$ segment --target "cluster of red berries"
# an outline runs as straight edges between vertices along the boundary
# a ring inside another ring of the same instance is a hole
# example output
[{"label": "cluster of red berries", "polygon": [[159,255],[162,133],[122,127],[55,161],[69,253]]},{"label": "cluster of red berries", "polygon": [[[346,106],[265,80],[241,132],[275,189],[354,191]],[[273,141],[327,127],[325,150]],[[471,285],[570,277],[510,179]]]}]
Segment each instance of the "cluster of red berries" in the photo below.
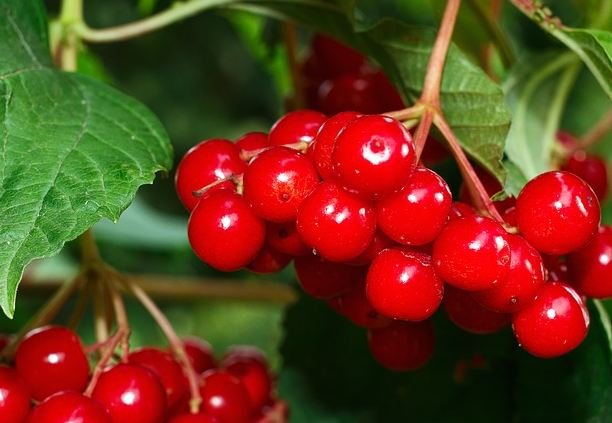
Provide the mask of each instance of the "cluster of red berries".
[{"label": "cluster of red berries", "polygon": [[229,350],[217,365],[211,347],[202,340],[191,338],[184,340],[184,347],[195,371],[201,374],[200,393],[203,401],[198,414],[191,414],[188,409],[190,394],[187,379],[181,367],[171,352],[151,347],[145,347],[130,352],[126,361],[108,366],[90,388],[91,373],[87,354],[78,336],[70,329],[59,326],[47,326],[29,332],[19,344],[15,354],[14,367],[0,366],[0,422],[5,423],[57,423],[76,422],[99,423],[233,423],[266,422],[265,413],[273,405],[273,382],[263,353],[251,347],[239,347]]},{"label": "cluster of red berries", "polygon": [[399,121],[384,116],[342,112],[330,118],[309,109],[287,113],[272,126],[269,134],[251,133],[234,142],[217,139],[203,141],[187,153],[177,169],[176,181],[179,197],[192,212],[187,231],[194,251],[203,261],[220,270],[233,271],[244,267],[263,274],[281,270],[293,259],[300,286],[311,296],[328,301],[331,307],[358,325],[369,329],[369,344],[374,357],[389,369],[404,370],[421,367],[433,353],[434,335],[430,318],[442,303],[451,320],[463,329],[476,333],[491,333],[511,324],[521,347],[539,357],[557,357],[577,347],[587,334],[589,319],[584,296],[599,298],[612,296],[612,232],[609,226],[599,228],[600,204],[589,185],[569,171],[549,171],[528,182],[516,200],[504,200],[506,224],[480,215],[465,202],[453,202],[450,189],[442,177],[417,162],[412,137]]}]

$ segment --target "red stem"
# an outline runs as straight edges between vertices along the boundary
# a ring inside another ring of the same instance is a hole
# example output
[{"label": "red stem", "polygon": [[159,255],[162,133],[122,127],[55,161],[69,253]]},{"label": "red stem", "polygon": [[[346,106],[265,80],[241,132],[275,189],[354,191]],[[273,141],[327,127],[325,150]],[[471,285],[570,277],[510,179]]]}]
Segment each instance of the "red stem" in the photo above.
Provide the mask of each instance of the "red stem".
[{"label": "red stem", "polygon": [[[241,150],[240,155],[241,159],[247,162],[261,153],[267,151],[275,146],[270,146],[254,150]],[[309,143],[302,141],[294,143],[282,145],[282,146],[300,151],[304,151],[309,147]]]},{"label": "red stem", "polygon": [[106,347],[102,355],[95,368],[90,382],[84,394],[87,396],[91,396],[99,378],[103,372],[106,366],[112,357],[120,341],[127,335],[119,328],[116,333],[106,342],[105,341]]},{"label": "red stem", "polygon": [[421,118],[420,122],[417,128],[414,139],[416,149],[417,159],[417,163],[420,158],[426,144],[428,135],[433,121],[434,114],[435,112],[431,110],[426,110]]}]

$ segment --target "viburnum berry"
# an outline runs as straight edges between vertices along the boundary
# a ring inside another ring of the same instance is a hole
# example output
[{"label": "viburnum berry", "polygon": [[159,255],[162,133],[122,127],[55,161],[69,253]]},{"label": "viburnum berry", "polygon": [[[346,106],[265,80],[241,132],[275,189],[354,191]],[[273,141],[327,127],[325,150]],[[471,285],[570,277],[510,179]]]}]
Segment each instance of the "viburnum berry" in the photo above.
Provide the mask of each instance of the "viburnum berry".
[{"label": "viburnum berry", "polygon": [[245,266],[253,260],[263,245],[265,234],[265,226],[262,220],[256,216],[245,200],[236,193],[224,190],[211,193],[201,200],[191,214],[188,225],[188,234],[190,243],[196,255],[206,263],[219,270],[226,271],[235,271]]},{"label": "viburnum berry", "polygon": [[91,397],[103,405],[109,413],[113,423],[164,423],[166,419],[167,408],[165,391],[157,376],[152,371],[145,367],[133,364],[117,364],[101,374],[95,386]]},{"label": "viburnum berry", "polygon": [[393,240],[399,243],[407,245],[422,245],[432,242],[440,232],[447,221],[452,204],[452,196],[448,185],[439,175],[427,168],[421,167],[415,170],[401,190],[387,196],[379,201],[377,205],[377,222],[380,229]]},{"label": "viburnum berry", "polygon": [[449,219],[453,219],[470,216],[475,216],[476,214],[475,210],[468,204],[463,202],[456,201],[452,203],[451,209],[449,215]]},{"label": "viburnum berry", "polygon": [[30,410],[30,390],[14,369],[0,365],[0,421],[4,423],[23,423]]},{"label": "viburnum berry", "polygon": [[443,306],[449,318],[455,325],[468,332],[479,334],[487,334],[496,332],[510,324],[511,318],[511,314],[499,313],[490,310],[482,306],[475,298],[475,293],[461,290],[447,285],[443,301]]},{"label": "viburnum berry", "polygon": [[606,225],[599,228],[597,232],[584,247],[568,256],[569,270],[572,276],[571,280],[573,285],[581,294],[596,298],[605,298],[612,297],[612,226]]},{"label": "viburnum berry", "polygon": [[268,134],[261,132],[248,132],[236,140],[235,144],[238,149],[242,151],[254,151],[262,149],[267,147],[270,145],[269,142]]},{"label": "viburnum berry", "polygon": [[260,250],[258,254],[247,266],[248,269],[253,272],[263,274],[269,274],[278,272],[285,268],[291,260],[292,257],[273,248],[265,244]]},{"label": "viburnum berry", "polygon": [[216,367],[216,363],[214,357],[212,348],[209,343],[199,338],[193,337],[187,337],[182,339],[184,349],[187,355],[190,360],[195,372],[202,373],[205,371]]},{"label": "viburnum berry", "polygon": [[366,292],[368,300],[377,311],[386,316],[401,320],[418,321],[425,320],[436,311],[442,300],[444,289],[443,283],[437,275],[431,262],[431,257],[422,253],[410,251],[406,249],[389,248],[381,251],[371,264],[368,271],[366,281]]},{"label": "viburnum berry", "polygon": [[67,390],[82,392],[87,385],[89,378],[89,365],[78,336],[70,329],[58,326],[45,326],[31,331],[26,335],[17,348],[15,356],[15,366],[18,373],[29,388],[34,399],[40,401],[55,393]]},{"label": "viburnum berry", "polygon": [[573,288],[561,282],[551,282],[542,286],[533,302],[518,312],[513,317],[513,329],[519,345],[532,355],[542,358],[551,358],[565,354],[574,349],[584,340],[588,331],[589,323],[589,314],[583,301]]},{"label": "viburnum berry", "polygon": [[[188,210],[192,210],[200,200],[193,193],[217,181],[236,175],[242,174],[246,169],[246,164],[240,157],[240,151],[232,141],[222,139],[210,139],[201,142],[189,150],[183,157],[176,170],[175,179],[176,190],[180,200]],[[226,181],[208,190],[225,189],[235,190],[234,182]]]},{"label": "viburnum berry", "polygon": [[201,410],[219,419],[224,423],[247,423],[254,412],[249,396],[248,392],[238,378],[225,370],[215,370],[208,371],[203,374],[200,392],[202,399]]},{"label": "viburnum berry", "polygon": [[609,189],[608,174],[606,162],[601,158],[597,156],[588,154],[581,149],[572,154],[572,155],[562,169],[576,175],[585,181],[593,190],[600,202],[604,200],[607,195]]},{"label": "viburnum berry", "polygon": [[265,405],[270,399],[272,386],[272,381],[265,360],[262,360],[258,357],[254,357],[239,353],[235,354],[228,354],[221,362],[219,366],[239,379],[245,388],[250,399],[250,402],[254,409],[259,409]]},{"label": "viburnum berry", "polygon": [[374,358],[382,365],[388,369],[396,371],[402,371],[415,370],[425,365],[433,355],[435,341],[434,330],[430,320],[419,322],[395,322],[385,327],[377,329],[371,329],[368,333],[368,342],[369,348]]},{"label": "viburnum berry", "polygon": [[456,219],[452,219],[442,231],[436,240],[433,247],[433,260],[438,275],[446,282],[461,289],[473,291],[491,288],[502,280],[508,274],[510,259],[510,249],[507,239],[507,233],[500,224],[488,218],[473,215]]},{"label": "viburnum berry", "polygon": [[358,283],[364,280],[366,269],[362,267],[351,266],[343,263],[331,262],[316,256],[311,255],[295,258],[294,263],[296,273],[298,281],[303,290],[308,294],[316,298],[323,299],[331,298],[349,291]]},{"label": "viburnum berry", "polygon": [[305,156],[297,151],[286,147],[278,146],[261,153],[252,160],[244,174],[243,182],[244,186],[243,195],[258,216],[269,221],[280,222],[295,220],[298,208],[302,202],[317,186],[319,181],[317,172],[311,161]]},{"label": "viburnum berry", "polygon": [[371,75],[350,74],[346,74],[336,78],[327,80],[320,85],[318,93],[318,109],[325,113],[330,115],[342,112],[348,110],[356,110],[362,113],[381,113],[385,111],[380,104],[380,98],[378,95],[378,87]]},{"label": "viburnum berry", "polygon": [[308,247],[301,238],[294,222],[273,223],[271,222],[267,224],[266,235],[266,242],[273,248],[278,251],[295,257],[308,255],[312,254],[312,248]]},{"label": "viburnum berry", "polygon": [[[115,423],[111,419],[107,411],[98,402],[79,393],[67,391],[55,394],[49,397],[35,407],[28,417],[26,423],[111,423]],[[5,419],[1,421],[5,423]]]},{"label": "viburnum berry", "polygon": [[382,115],[369,115],[359,117],[351,121],[338,135],[332,157],[332,161],[335,178],[347,188],[357,191],[365,196],[375,198],[391,192],[399,188],[406,183],[416,164],[415,148],[411,135],[399,121]]},{"label": "viburnum berry", "polygon": [[257,361],[267,366],[267,360],[265,354],[258,348],[254,346],[250,345],[233,345],[228,348],[222,358],[222,362],[231,362],[235,360],[246,360]]},{"label": "viburnum berry", "polygon": [[566,256],[556,256],[543,254],[542,257],[545,267],[547,275],[547,280],[554,281],[565,281],[570,280],[570,276]]},{"label": "viburnum berry", "polygon": [[508,274],[493,288],[475,293],[475,297],[481,304],[490,309],[502,313],[512,313],[518,311],[532,301],[539,289],[545,283],[545,273],[542,259],[537,250],[521,237],[517,235],[508,234],[507,239],[510,245],[511,257]]},{"label": "viburnum berry", "polygon": [[349,264],[354,265],[361,266],[370,264],[375,257],[383,250],[390,247],[397,246],[397,244],[388,238],[385,234],[378,230],[375,234],[373,239],[364,251],[358,256],[350,261]]},{"label": "viburnum berry", "polygon": [[375,214],[369,203],[346,191],[336,184],[331,182],[323,182],[303,201],[298,212],[296,224],[298,232],[305,243],[315,249],[318,255],[330,261],[346,261],[356,258],[365,250],[373,239],[376,227]]},{"label": "viburnum berry", "polygon": [[331,77],[340,76],[346,74],[351,74],[360,73],[366,64],[366,58],[355,50],[341,43],[334,39],[321,34],[315,34],[312,40],[312,50],[314,55],[318,60],[318,64],[324,71],[326,75]]},{"label": "viburnum berry", "polygon": [[327,116],[320,112],[312,110],[305,109],[303,110],[298,110],[288,113],[275,122],[270,131],[269,136],[270,145],[283,145],[292,144],[300,142],[304,142],[309,143],[313,141],[321,125],[327,120]]},{"label": "viburnum berry", "polygon": [[354,324],[358,326],[370,329],[379,328],[389,325],[392,320],[388,317],[382,315],[373,307],[367,298],[365,288],[365,283],[357,283],[350,291],[346,293],[331,299],[328,302],[331,308]]},{"label": "viburnum berry", "polygon": [[516,205],[517,221],[519,229],[523,237],[538,250],[548,254],[559,255],[571,252],[583,246],[596,231],[600,220],[600,206],[596,196],[587,183],[573,174],[561,171],[551,171],[542,174],[528,182],[519,194]]},{"label": "viburnum berry", "polygon": [[444,160],[450,157],[449,150],[441,144],[441,142],[436,139],[429,134],[426,140],[423,150],[419,159],[421,164],[425,166],[430,167],[434,166],[438,164]]}]

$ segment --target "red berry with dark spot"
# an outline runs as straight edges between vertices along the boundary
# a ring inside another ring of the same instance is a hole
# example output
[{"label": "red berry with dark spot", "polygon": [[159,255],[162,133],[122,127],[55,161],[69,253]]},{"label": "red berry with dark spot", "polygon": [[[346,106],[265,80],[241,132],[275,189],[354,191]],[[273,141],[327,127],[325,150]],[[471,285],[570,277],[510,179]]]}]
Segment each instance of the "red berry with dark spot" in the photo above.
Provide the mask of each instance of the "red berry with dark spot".
[{"label": "red berry with dark spot", "polygon": [[373,357],[382,365],[388,369],[396,371],[404,371],[415,370],[425,365],[433,354],[435,341],[434,329],[430,321],[428,320],[421,322],[395,322],[385,327],[377,329],[371,329],[368,334],[368,344]]},{"label": "red berry with dark spot", "polygon": [[[27,419],[27,423],[114,423],[105,409],[96,401],[76,392],[62,392],[49,397],[34,408]],[[6,423],[4,419],[2,423]]]},{"label": "red berry with dark spot", "polygon": [[284,253],[278,251],[268,245],[264,245],[254,260],[249,263],[247,267],[250,271],[261,274],[269,274],[278,272],[285,268],[289,263],[291,261],[292,257]]},{"label": "red berry with dark spot", "polygon": [[30,390],[23,381],[14,369],[0,365],[0,421],[4,423],[23,423],[28,415],[30,410]]},{"label": "red berry with dark spot", "polygon": [[254,410],[249,398],[248,392],[238,378],[224,370],[210,370],[203,375],[200,391],[202,398],[201,410],[210,415],[219,419],[224,423],[248,423]]},{"label": "red berry with dark spot", "polygon": [[257,357],[250,357],[243,354],[230,354],[221,362],[220,366],[239,379],[245,388],[249,396],[251,404],[254,409],[261,409],[269,400],[271,395],[272,385],[272,381],[266,363]]},{"label": "red berry with dark spot", "polygon": [[358,283],[352,290],[328,301],[329,306],[339,314],[345,317],[354,324],[358,326],[371,329],[384,327],[390,324],[392,320],[388,317],[381,315],[371,304],[367,298],[364,283]]},{"label": "red berry with dark spot", "polygon": [[311,255],[295,258],[294,264],[298,281],[303,290],[308,294],[316,298],[323,299],[328,299],[350,291],[356,284],[364,280],[366,269],[361,267],[352,266],[342,263],[331,262],[316,256]]},{"label": "red berry with dark spot", "polygon": [[236,140],[235,144],[238,149],[242,151],[253,151],[265,148],[269,146],[268,134],[261,132],[249,132],[244,135]]},{"label": "red berry with dark spot", "polygon": [[571,273],[573,285],[581,294],[596,298],[605,298],[612,297],[612,226],[607,225],[599,228],[597,234],[581,249],[568,256],[569,269]]},{"label": "red berry with dark spot", "polygon": [[271,222],[267,224],[266,240],[269,245],[278,251],[295,257],[308,255],[312,254],[312,248],[308,247],[301,238],[296,227],[295,222],[289,222],[275,223]]},{"label": "red berry with dark spot", "polygon": [[304,142],[309,143],[313,141],[321,125],[328,119],[323,113],[317,111],[304,109],[291,112],[288,113],[275,122],[270,131],[269,136],[270,145],[283,145],[292,144],[300,142]]},{"label": "red berry with dark spot", "polygon": [[570,158],[563,168],[563,170],[570,172],[578,176],[590,185],[600,202],[604,200],[607,195],[609,190],[608,173],[606,162],[601,158],[597,156],[588,154],[581,150],[577,150]]},{"label": "red berry with dark spot", "polygon": [[213,350],[209,343],[201,339],[194,337],[188,337],[182,339],[185,351],[194,369],[198,373],[202,373],[205,371],[216,367]]},{"label": "red berry with dark spot", "polygon": [[511,318],[511,314],[498,313],[490,310],[482,306],[475,298],[474,293],[460,290],[451,286],[447,286],[445,292],[443,303],[444,308],[450,320],[457,326],[466,331],[477,334],[488,334],[496,332],[510,324]]}]

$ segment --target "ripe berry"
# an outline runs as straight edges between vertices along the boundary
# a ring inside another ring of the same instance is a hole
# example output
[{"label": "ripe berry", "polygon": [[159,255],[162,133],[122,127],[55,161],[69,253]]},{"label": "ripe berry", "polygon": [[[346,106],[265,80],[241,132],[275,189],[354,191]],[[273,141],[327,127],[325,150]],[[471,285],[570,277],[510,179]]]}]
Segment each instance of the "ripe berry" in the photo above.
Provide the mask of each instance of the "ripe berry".
[{"label": "ripe berry", "polygon": [[255,258],[249,263],[247,267],[250,271],[261,274],[269,274],[278,272],[285,268],[291,260],[292,257],[276,250],[268,245],[264,245]]},{"label": "ripe berry", "polygon": [[15,363],[16,369],[30,390],[34,399],[40,401],[57,392],[68,390],[80,392],[84,390],[87,385],[89,377],[89,365],[78,336],[70,329],[57,326],[47,326],[30,331],[21,342],[16,350]]},{"label": "ripe berry", "polygon": [[538,250],[545,253],[557,255],[568,253],[583,246],[596,231],[600,220],[600,207],[597,198],[590,187],[582,180],[571,173],[558,171],[551,171],[540,175],[528,182],[518,196],[516,206],[518,227],[524,238]]},{"label": "ripe berry", "polygon": [[361,267],[352,266],[342,263],[331,262],[316,256],[311,255],[295,258],[294,264],[298,281],[305,292],[313,297],[321,299],[328,299],[347,292],[353,288],[357,283],[364,280],[365,276],[365,269]]},{"label": "ripe berry", "polygon": [[142,366],[131,364],[119,364],[102,373],[96,384],[91,397],[105,406],[109,413],[113,423],[164,423],[166,419],[166,394],[159,380],[151,370]]},{"label": "ripe berry", "polygon": [[28,388],[19,376],[15,370],[4,366],[0,366],[0,421],[4,423],[23,423],[30,410],[30,393]]},{"label": "ripe berry", "polygon": [[319,66],[328,77],[333,77],[342,75],[360,73],[366,64],[366,58],[355,50],[329,37],[317,33],[312,40],[312,48],[314,55],[318,60]]},{"label": "ripe berry", "polygon": [[267,366],[267,360],[265,354],[258,348],[254,346],[248,345],[233,345],[228,348],[223,356],[222,361],[226,363],[236,360],[242,361],[243,360],[257,361],[266,366]]},{"label": "ripe berry", "polygon": [[398,110],[406,107],[404,102],[401,97],[400,93],[383,72],[379,70],[370,74],[373,81],[376,87],[377,93],[379,98],[378,101],[380,109],[379,114],[390,110]]},{"label": "ripe berry", "polygon": [[261,132],[249,132],[244,135],[236,140],[235,144],[238,149],[242,151],[253,151],[268,147],[269,143],[268,134]]},{"label": "ripe berry", "polygon": [[411,135],[399,121],[382,115],[370,115],[356,118],[349,123],[336,139],[336,145],[332,155],[334,174],[338,181],[348,188],[353,189],[369,197],[377,197],[393,191],[401,187],[408,179],[416,164],[416,158],[414,146]]},{"label": "ripe berry", "polygon": [[507,234],[501,225],[491,219],[473,215],[451,220],[436,239],[433,249],[433,260],[438,275],[446,282],[459,288],[472,291],[488,289],[492,287],[505,277],[508,272],[510,259],[510,249],[507,239]]},{"label": "ripe berry", "polygon": [[175,416],[171,419],[169,423],[221,423],[219,420],[207,414],[203,413],[193,414],[188,413],[186,414],[182,414]]},{"label": "ripe berry", "polygon": [[494,311],[502,313],[511,313],[519,311],[533,300],[538,290],[545,283],[545,273],[541,256],[531,245],[520,236],[508,234],[507,238],[510,246],[511,256],[509,271],[505,278],[493,288],[475,293],[477,300],[486,307]]},{"label": "ripe berry", "polygon": [[600,202],[604,200],[609,190],[607,165],[605,161],[601,158],[597,156],[588,154],[581,150],[577,150],[570,158],[563,168],[563,170],[573,173],[585,181],[593,190]]},{"label": "ripe berry", "polygon": [[235,193],[227,191],[217,191],[203,198],[192,212],[188,225],[188,234],[191,245],[198,257],[211,266],[221,271],[235,271],[246,265],[253,260],[264,243],[265,229],[264,223],[256,216],[243,198]]},{"label": "ripe berry", "polygon": [[204,373],[200,390],[202,398],[202,411],[219,419],[224,423],[247,423],[254,411],[250,401],[248,393],[238,378],[224,370],[210,370]]},{"label": "ripe berry", "polygon": [[87,397],[79,393],[67,391],[55,394],[49,397],[34,408],[27,419],[27,423],[113,423],[108,413],[98,402]]},{"label": "ripe berry", "polygon": [[511,315],[502,313],[498,313],[485,308],[476,300],[474,293],[457,289],[447,285],[445,292],[443,303],[444,308],[450,320],[457,326],[466,331],[477,334],[487,334],[496,332],[509,324],[511,319]]},{"label": "ripe berry", "polygon": [[304,109],[306,110],[299,110],[288,113],[275,122],[270,131],[269,136],[270,145],[280,145],[293,144],[299,142],[312,142],[316,135],[320,127],[327,119],[325,115],[317,111]]},{"label": "ripe berry", "polygon": [[377,206],[377,222],[381,230],[388,236],[396,242],[407,245],[422,245],[432,242],[440,232],[448,219],[452,203],[452,196],[449,188],[445,181],[436,173],[426,168],[416,168],[402,189],[380,200]]},{"label": "ripe berry", "polygon": [[575,290],[564,283],[552,282],[542,286],[533,302],[513,316],[513,330],[520,346],[532,355],[543,358],[551,358],[565,354],[577,347],[585,338],[588,330],[589,322],[589,316],[585,304]]},{"label": "ripe berry", "polygon": [[266,233],[266,241],[270,246],[278,251],[295,257],[300,256],[309,255],[312,253],[312,249],[305,244],[298,233],[295,222],[285,222],[281,223],[268,223]]},{"label": "ripe berry", "polygon": [[299,206],[307,195],[314,190],[319,182],[317,172],[312,163],[307,157],[296,151],[286,147],[274,147],[256,156],[244,174],[244,197],[258,216],[269,221],[282,222],[294,220]]},{"label": "ripe berry", "polygon": [[597,234],[581,249],[568,256],[569,269],[571,273],[573,285],[581,294],[596,298],[605,298],[612,297],[612,226],[601,226]]},{"label": "ripe berry", "polygon": [[397,246],[396,244],[380,231],[377,231],[375,234],[373,239],[365,250],[358,256],[350,261],[348,264],[361,266],[370,264],[375,257],[383,250],[390,247]]},{"label": "ripe berry", "polygon": [[385,327],[377,329],[371,329],[368,333],[368,344],[373,357],[382,365],[388,369],[396,371],[402,371],[415,370],[425,365],[429,360],[433,353],[435,340],[433,327],[430,320],[419,322],[395,322]]},{"label": "ripe berry", "polygon": [[368,203],[331,182],[322,182],[303,202],[298,212],[296,224],[299,234],[306,244],[315,249],[320,256],[332,261],[345,261],[353,259],[362,253],[368,246],[374,237],[375,229],[375,213]]},{"label": "ripe berry", "polygon": [[[482,183],[486,191],[491,197],[503,190],[502,186],[498,180],[488,172],[480,167],[476,167],[475,170],[476,174]],[[503,214],[508,208],[515,206],[516,198],[510,197],[503,200],[495,201],[493,202],[498,211]],[[460,201],[470,204],[473,201],[465,184],[462,184],[459,194]]]},{"label": "ripe berry", "polygon": [[570,275],[567,263],[567,258],[564,256],[555,256],[547,255],[543,254],[542,257],[545,267],[547,275],[547,280],[554,281],[565,281],[570,280]]},{"label": "ripe berry", "polygon": [[348,110],[354,110],[361,113],[381,113],[385,111],[381,106],[378,94],[378,87],[374,79],[369,75],[347,74],[333,79],[329,79],[325,81],[320,85],[318,93],[318,109],[329,115],[331,115]]},{"label": "ripe berry", "polygon": [[215,361],[212,348],[208,342],[195,337],[187,337],[182,340],[185,351],[190,360],[195,372],[201,373],[212,368],[216,367]]},{"label": "ripe berry", "polygon": [[[246,168],[246,164],[240,159],[240,151],[231,141],[223,139],[208,139],[191,148],[183,157],[176,170],[175,179],[176,190],[180,200],[187,209],[192,210],[200,200],[193,193],[214,182],[235,175],[242,174]],[[233,191],[236,187],[230,180],[214,187],[208,191],[227,188]]]},{"label": "ripe berry", "polygon": [[462,202],[457,201],[452,203],[451,209],[449,215],[449,219],[454,219],[464,217],[477,215],[475,211],[469,204]]},{"label": "ripe berry", "polygon": [[431,263],[431,257],[423,253],[391,248],[382,251],[372,262],[367,273],[366,284],[366,296],[374,308],[383,315],[397,319],[415,321],[425,320],[433,314],[441,303],[444,289],[443,283],[438,277]]},{"label": "ripe berry", "polygon": [[434,166],[438,164],[451,156],[447,148],[442,145],[438,140],[434,138],[430,135],[428,135],[425,145],[420,157],[420,163],[426,167],[430,167]]},{"label": "ripe berry", "polygon": [[241,354],[230,354],[220,363],[220,367],[226,370],[240,380],[247,392],[250,399],[250,402],[254,409],[260,409],[269,401],[272,387],[272,381],[266,363],[257,357],[252,357]]},{"label": "ripe berry", "polygon": [[358,283],[352,290],[328,301],[330,307],[356,325],[362,327],[371,329],[384,327],[391,323],[391,319],[383,315],[376,311],[367,298],[364,283]]}]

